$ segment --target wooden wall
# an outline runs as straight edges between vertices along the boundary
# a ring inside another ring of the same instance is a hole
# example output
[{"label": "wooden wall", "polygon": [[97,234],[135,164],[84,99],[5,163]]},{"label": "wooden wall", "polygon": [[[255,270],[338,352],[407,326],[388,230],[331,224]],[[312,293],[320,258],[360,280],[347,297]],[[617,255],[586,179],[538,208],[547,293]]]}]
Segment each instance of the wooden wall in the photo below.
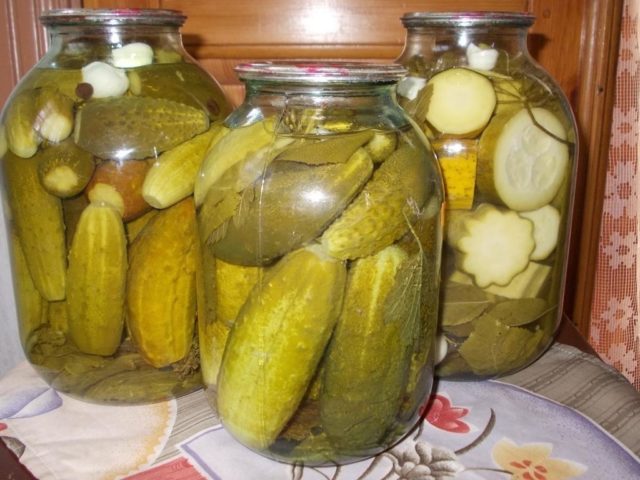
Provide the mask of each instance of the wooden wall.
[{"label": "wooden wall", "polygon": [[[533,55],[558,82],[568,97],[576,114],[581,136],[578,182],[565,310],[584,335],[588,334],[595,267],[597,252],[610,127],[622,0],[470,0],[454,2],[443,0],[236,0],[229,2],[210,0],[38,0],[23,3],[19,0],[4,0],[14,8],[33,8],[81,4],[88,8],[167,8],[181,10],[189,17],[182,31],[186,49],[219,80],[236,105],[242,100],[243,91],[232,69],[239,61],[276,58],[357,59],[391,61],[401,53],[405,32],[399,20],[403,13],[411,11],[491,10],[506,11],[528,11],[536,14],[536,22],[531,30],[529,46]],[[4,33],[4,19],[0,18],[0,35]],[[22,54],[22,47],[14,50],[14,58]],[[35,43],[40,42],[41,33],[35,33]],[[15,44],[27,46],[28,42],[20,40]]]}]

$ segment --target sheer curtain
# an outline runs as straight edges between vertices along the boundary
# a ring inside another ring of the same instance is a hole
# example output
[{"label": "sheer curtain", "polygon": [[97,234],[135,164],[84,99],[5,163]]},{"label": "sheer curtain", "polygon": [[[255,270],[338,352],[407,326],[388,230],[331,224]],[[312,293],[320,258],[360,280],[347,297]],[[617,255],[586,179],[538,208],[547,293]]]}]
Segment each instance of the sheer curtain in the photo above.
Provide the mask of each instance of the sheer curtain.
[{"label": "sheer curtain", "polygon": [[600,243],[590,330],[590,342],[602,358],[621,372],[640,390],[640,209],[640,0],[624,0],[621,39],[617,71],[616,92],[603,213],[600,236]]}]

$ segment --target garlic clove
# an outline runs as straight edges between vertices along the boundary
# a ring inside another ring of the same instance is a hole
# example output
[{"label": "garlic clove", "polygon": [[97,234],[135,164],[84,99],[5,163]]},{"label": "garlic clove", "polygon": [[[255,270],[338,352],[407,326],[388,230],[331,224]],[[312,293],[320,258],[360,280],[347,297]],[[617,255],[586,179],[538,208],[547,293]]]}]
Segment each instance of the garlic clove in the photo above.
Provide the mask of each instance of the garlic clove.
[{"label": "garlic clove", "polygon": [[446,338],[443,334],[439,334],[436,338],[436,342],[435,355],[434,364],[437,365],[443,361],[447,354],[448,350],[448,344]]},{"label": "garlic clove", "polygon": [[140,42],[135,42],[116,49],[112,50],[112,57],[111,62],[115,67],[124,68],[132,68],[152,64],[154,53],[152,48],[147,44]]},{"label": "garlic clove", "polygon": [[469,67],[481,70],[492,70],[496,65],[498,57],[498,52],[496,49],[488,48],[482,48],[477,46],[473,43],[470,43],[467,48],[466,53],[467,60]]},{"label": "garlic clove", "polygon": [[398,82],[397,89],[396,88],[397,94],[411,100],[415,99],[420,90],[426,85],[426,79],[418,77],[411,76],[407,76]]},{"label": "garlic clove", "polygon": [[82,68],[82,74],[83,82],[90,84],[93,88],[92,98],[98,98],[120,96],[124,94],[129,87],[129,81],[125,72],[106,63],[97,61],[89,64]]}]

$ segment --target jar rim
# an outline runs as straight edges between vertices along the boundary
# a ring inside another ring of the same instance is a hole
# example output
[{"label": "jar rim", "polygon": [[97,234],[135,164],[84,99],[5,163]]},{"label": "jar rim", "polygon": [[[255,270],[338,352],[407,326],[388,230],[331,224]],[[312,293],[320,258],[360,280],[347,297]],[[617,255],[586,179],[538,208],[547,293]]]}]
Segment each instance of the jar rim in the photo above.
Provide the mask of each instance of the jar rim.
[{"label": "jar rim", "polygon": [[518,27],[530,27],[535,22],[535,15],[528,12],[484,11],[474,11],[470,12],[409,12],[404,14],[400,19],[405,27],[428,27],[432,26],[441,27],[509,26]]},{"label": "jar rim", "polygon": [[41,23],[46,26],[69,25],[101,25],[110,26],[131,25],[182,26],[187,18],[181,11],[169,9],[140,9],[134,8],[106,9],[66,8],[64,9],[53,9],[45,11],[40,17]]},{"label": "jar rim", "polygon": [[263,62],[250,62],[238,64],[234,69],[241,80],[257,80],[269,82],[287,82],[303,84],[350,84],[359,83],[390,84],[395,83],[407,74],[407,70],[399,64],[373,63],[342,61],[320,62],[290,61],[267,61]]}]

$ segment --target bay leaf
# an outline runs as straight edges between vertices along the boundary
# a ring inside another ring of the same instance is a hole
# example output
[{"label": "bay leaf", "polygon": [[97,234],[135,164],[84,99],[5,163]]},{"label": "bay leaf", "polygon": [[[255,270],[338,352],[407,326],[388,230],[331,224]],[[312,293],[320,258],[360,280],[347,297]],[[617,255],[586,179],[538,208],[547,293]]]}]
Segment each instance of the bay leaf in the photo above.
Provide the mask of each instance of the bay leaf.
[{"label": "bay leaf", "polygon": [[[417,329],[421,319],[421,302],[423,262],[423,255],[421,251],[407,259],[400,267],[396,273],[393,285],[385,302],[383,318],[385,324],[398,320],[402,322],[401,336],[405,344],[411,345],[415,343],[419,334],[422,329]],[[427,339],[420,338],[428,345]]]},{"label": "bay leaf", "polygon": [[540,329],[530,330],[525,328],[508,326],[489,315],[485,315],[476,321],[474,330],[458,350],[460,354],[467,362],[476,375],[485,376],[493,376],[515,370],[523,366],[533,358],[544,337],[544,331]]},{"label": "bay leaf", "polygon": [[467,323],[477,318],[489,308],[492,304],[491,298],[481,289],[473,285],[468,285],[452,282],[448,282],[442,293],[441,324],[444,327],[455,326]]},{"label": "bay leaf", "polygon": [[305,163],[311,165],[315,165],[331,163],[343,163],[347,162],[353,153],[371,139],[374,134],[374,130],[364,130],[352,133],[334,135],[326,136],[329,138],[312,141],[307,141],[303,143],[295,143],[277,156],[276,161],[291,161]]},{"label": "bay leaf", "polygon": [[486,314],[501,322],[502,324],[510,326],[523,326],[538,320],[547,310],[547,303],[544,299],[538,298],[523,298],[519,299],[508,299],[498,303],[488,310]]}]

